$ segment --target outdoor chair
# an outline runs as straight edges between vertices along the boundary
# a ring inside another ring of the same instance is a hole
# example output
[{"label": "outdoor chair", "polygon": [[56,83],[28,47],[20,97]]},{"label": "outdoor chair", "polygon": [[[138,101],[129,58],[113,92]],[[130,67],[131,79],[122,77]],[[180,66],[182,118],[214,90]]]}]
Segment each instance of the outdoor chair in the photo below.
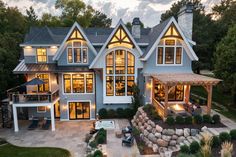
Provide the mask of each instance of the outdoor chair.
[{"label": "outdoor chair", "polygon": [[134,138],[131,134],[130,136],[126,137],[125,136],[122,140],[122,147],[123,145],[132,146],[134,142]]},{"label": "outdoor chair", "polygon": [[124,134],[128,133],[132,133],[132,127],[130,126],[125,127],[123,130],[122,128],[122,133]]},{"label": "outdoor chair", "polygon": [[33,130],[37,128],[38,126],[39,120],[37,119],[32,120],[32,123],[29,125],[28,130]]},{"label": "outdoor chair", "polygon": [[192,113],[193,117],[195,115],[201,115],[202,114],[202,110],[200,106],[195,109],[194,110]]},{"label": "outdoor chair", "polygon": [[48,130],[49,129],[51,124],[51,120],[46,120],[46,121],[42,126],[43,131],[44,130]]}]

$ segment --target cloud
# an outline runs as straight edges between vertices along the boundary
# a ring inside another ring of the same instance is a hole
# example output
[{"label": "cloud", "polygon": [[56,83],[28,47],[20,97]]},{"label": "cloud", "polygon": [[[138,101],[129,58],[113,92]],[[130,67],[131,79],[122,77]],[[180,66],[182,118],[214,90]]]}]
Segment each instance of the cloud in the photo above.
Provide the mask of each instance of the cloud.
[{"label": "cloud", "polygon": [[169,4],[174,1],[172,0],[138,0],[140,1],[152,3],[165,4]]}]

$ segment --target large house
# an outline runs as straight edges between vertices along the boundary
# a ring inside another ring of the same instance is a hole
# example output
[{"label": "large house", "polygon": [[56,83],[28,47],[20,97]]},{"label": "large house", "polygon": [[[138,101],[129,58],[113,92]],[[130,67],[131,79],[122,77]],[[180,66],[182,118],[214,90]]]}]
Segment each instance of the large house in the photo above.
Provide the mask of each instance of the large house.
[{"label": "large house", "polygon": [[14,70],[14,74],[23,74],[28,81],[38,77],[46,83],[36,86],[26,86],[26,92],[13,94],[11,104],[13,107],[14,127],[16,132],[18,131],[18,120],[19,108],[28,108],[28,118],[39,117],[46,117],[51,118],[51,122],[52,130],[55,130],[55,117],[63,121],[87,119],[91,120],[95,119],[100,108],[115,109],[119,107],[125,108],[130,106],[132,95],[132,85],[137,84],[140,89],[144,104],[150,103],[155,105],[160,115],[165,117],[171,104],[176,104],[189,103],[190,85],[201,85],[205,87],[208,92],[208,112],[210,112],[211,102],[212,85],[218,84],[219,80],[195,74],[192,71],[192,61],[197,61],[198,58],[193,49],[192,46],[196,44],[192,39],[192,28],[193,16],[191,6],[187,6],[181,10],[178,18],[178,22],[172,17],[151,28],[142,28],[139,18],[134,18],[131,30],[125,26],[121,19],[114,28],[82,28],[76,21],[71,28],[61,27],[31,27],[29,32],[26,34],[24,42],[20,45],[23,49],[24,57]]}]

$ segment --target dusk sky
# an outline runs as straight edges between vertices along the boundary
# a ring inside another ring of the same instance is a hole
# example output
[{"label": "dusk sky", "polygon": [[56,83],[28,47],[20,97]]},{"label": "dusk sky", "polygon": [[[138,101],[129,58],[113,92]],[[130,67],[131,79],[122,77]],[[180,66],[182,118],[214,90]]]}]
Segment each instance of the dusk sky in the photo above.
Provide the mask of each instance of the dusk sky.
[{"label": "dusk sky", "polygon": [[[123,22],[133,21],[131,20],[135,17],[140,17],[141,20],[145,25],[150,27],[155,25],[159,23],[161,14],[170,8],[171,4],[179,0],[83,0],[85,3],[90,5],[94,8],[104,13],[109,17],[112,18],[112,26],[114,26],[121,17],[125,21]],[[25,10],[31,6],[33,6],[36,12],[40,17],[44,12],[51,13],[54,15],[60,15],[61,11],[57,9],[53,8],[56,0],[2,0],[9,6],[16,6],[25,14]],[[219,0],[202,0],[202,2],[206,7],[206,11],[208,12],[212,11],[209,9],[215,4],[219,3],[221,1]]]}]

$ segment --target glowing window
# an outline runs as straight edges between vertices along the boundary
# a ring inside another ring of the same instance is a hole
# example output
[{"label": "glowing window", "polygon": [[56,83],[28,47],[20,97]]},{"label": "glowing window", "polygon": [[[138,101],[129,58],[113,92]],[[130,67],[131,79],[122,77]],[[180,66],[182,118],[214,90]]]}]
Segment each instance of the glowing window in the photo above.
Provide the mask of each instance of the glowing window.
[{"label": "glowing window", "polygon": [[46,63],[47,61],[47,53],[46,48],[38,48],[36,49],[37,57],[37,62],[40,63]]}]

